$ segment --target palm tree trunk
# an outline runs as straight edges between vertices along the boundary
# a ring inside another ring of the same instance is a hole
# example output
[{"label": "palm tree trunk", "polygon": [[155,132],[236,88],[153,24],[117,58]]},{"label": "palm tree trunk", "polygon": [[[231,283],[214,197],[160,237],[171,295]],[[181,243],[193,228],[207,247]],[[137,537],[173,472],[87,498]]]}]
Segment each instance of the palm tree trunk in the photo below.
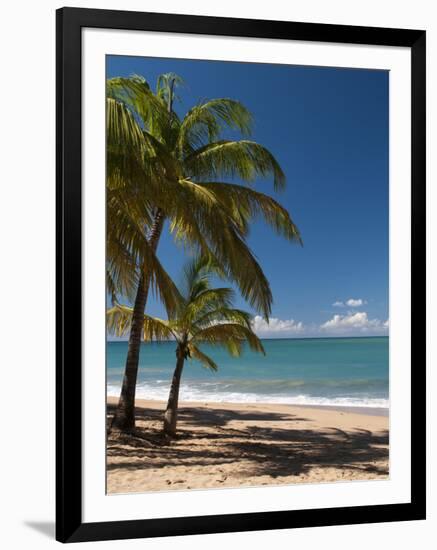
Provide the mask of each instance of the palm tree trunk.
[{"label": "palm tree trunk", "polygon": [[177,361],[171,384],[168,402],[164,417],[164,433],[173,437],[176,433],[176,429],[178,410],[178,404],[180,383],[185,357],[183,352],[179,346],[176,353],[177,355]]},{"label": "palm tree trunk", "polygon": [[[131,431],[135,426],[135,413],[134,415],[136,385],[138,370],[142,330],[143,325],[145,308],[147,301],[150,283],[150,278],[143,274],[140,279],[137,290],[133,311],[131,329],[129,337],[128,350],[122,387],[120,396],[116,411],[112,421],[111,428],[115,428],[123,431]],[[154,252],[156,252],[165,219],[163,212],[158,209],[155,214],[154,221],[149,236],[149,242]]]}]

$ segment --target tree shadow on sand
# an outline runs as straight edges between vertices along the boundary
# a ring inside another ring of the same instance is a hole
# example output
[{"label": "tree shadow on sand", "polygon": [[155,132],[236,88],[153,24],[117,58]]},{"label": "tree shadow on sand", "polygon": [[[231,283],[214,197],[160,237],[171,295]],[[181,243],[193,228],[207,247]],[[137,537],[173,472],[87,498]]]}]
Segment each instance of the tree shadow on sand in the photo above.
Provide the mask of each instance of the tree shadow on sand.
[{"label": "tree shadow on sand", "polygon": [[[347,432],[336,428],[311,429],[299,428],[299,423],[309,420],[292,414],[260,411],[236,411],[218,408],[212,409],[189,407],[181,407],[179,412],[180,430],[176,439],[172,440],[165,439],[161,433],[162,411],[148,408],[138,408],[135,413],[138,427],[132,435],[109,434],[107,450],[109,461],[107,468],[108,472],[123,469],[132,470],[152,468],[157,469],[172,466],[198,467],[203,466],[215,467],[244,460],[247,465],[244,472],[247,477],[267,475],[273,477],[296,476],[307,473],[313,468],[345,468],[373,474],[377,476],[388,476],[388,468],[382,465],[388,458],[388,445],[389,439],[387,430],[376,433],[357,428]],[[232,421],[244,422],[243,427],[233,428]],[[281,428],[280,422],[292,423],[294,427]],[[114,406],[108,404],[108,418],[113,414]],[[112,463],[111,458],[118,460]]]}]

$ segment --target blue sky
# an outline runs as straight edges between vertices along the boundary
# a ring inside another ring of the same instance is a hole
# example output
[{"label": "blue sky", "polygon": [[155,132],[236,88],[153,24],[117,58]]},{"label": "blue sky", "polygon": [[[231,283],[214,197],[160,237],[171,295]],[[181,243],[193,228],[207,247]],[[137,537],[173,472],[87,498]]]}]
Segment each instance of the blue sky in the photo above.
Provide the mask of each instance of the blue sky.
[{"label": "blue sky", "polygon": [[[272,195],[288,209],[303,238],[304,246],[293,245],[277,236],[261,221],[253,225],[249,241],[271,284],[274,300],[270,326],[255,316],[254,327],[264,337],[349,336],[386,335],[388,330],[388,73],[384,71],[150,58],[108,56],[107,77],[141,74],[153,87],[160,73],[175,72],[185,80],[185,86],[177,91],[181,99],[174,107],[180,115],[201,99],[228,97],[239,100],[252,112],[255,122],[252,138],[270,149],[279,162],[287,178],[287,190],[275,194],[269,181],[257,181],[256,189]],[[159,257],[170,275],[178,282],[181,267],[186,259],[183,251],[175,246],[169,233],[165,231],[159,246]],[[150,314],[164,316],[163,307],[154,299],[150,299],[147,310]],[[238,306],[251,310],[242,299],[237,298]]]}]

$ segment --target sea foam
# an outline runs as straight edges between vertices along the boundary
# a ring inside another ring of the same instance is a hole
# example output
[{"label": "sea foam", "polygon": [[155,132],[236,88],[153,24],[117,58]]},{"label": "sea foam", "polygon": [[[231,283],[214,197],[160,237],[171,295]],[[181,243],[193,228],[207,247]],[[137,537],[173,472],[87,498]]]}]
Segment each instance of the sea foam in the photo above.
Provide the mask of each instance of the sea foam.
[{"label": "sea foam", "polygon": [[[187,384],[182,384],[180,390],[180,401],[205,402],[209,402],[218,403],[222,402],[237,403],[256,403],[302,405],[348,407],[383,408],[389,408],[389,400],[384,398],[364,397],[326,397],[301,394],[293,395],[261,394],[252,392],[218,391],[212,391],[208,389],[208,385],[201,387],[193,387]],[[169,389],[168,384],[162,384],[154,385],[143,383],[137,385],[136,397],[140,399],[145,399],[163,401],[167,401]],[[108,384],[107,391],[108,396],[118,396],[120,392],[120,385]],[[216,384],[210,384],[213,386],[217,389]]]}]

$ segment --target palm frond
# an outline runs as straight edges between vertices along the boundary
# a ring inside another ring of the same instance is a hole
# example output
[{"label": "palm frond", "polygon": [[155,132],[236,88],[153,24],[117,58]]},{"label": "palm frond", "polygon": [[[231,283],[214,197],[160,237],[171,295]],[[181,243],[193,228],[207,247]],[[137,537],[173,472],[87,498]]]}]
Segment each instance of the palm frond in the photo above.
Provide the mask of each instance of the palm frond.
[{"label": "palm frond", "polygon": [[112,270],[108,265],[106,268],[106,290],[110,297],[111,303],[113,304],[117,302],[119,294],[121,294],[122,285],[115,279],[115,275]]},{"label": "palm frond", "polygon": [[177,333],[173,329],[170,322],[154,317],[144,315],[143,333],[143,337],[145,341],[150,341],[154,340],[159,341],[166,340],[177,339]]},{"label": "palm frond", "polygon": [[185,158],[184,162],[186,174],[199,179],[233,178],[237,177],[247,182],[254,182],[257,177],[266,177],[273,176],[274,189],[282,189],[285,185],[285,176],[279,164],[271,153],[264,147],[256,142],[247,140],[233,141],[222,140],[214,143],[210,143],[200,148]]},{"label": "palm frond", "polygon": [[113,99],[107,99],[106,122],[107,164],[107,185],[110,189],[120,188],[137,185],[148,176],[145,161],[147,153],[147,145],[142,134],[141,129],[131,113],[125,105]]},{"label": "palm frond", "polygon": [[178,181],[182,176],[179,164],[169,151],[168,147],[158,139],[150,132],[144,131],[143,134],[145,140],[152,149],[162,165],[166,181]]},{"label": "palm frond", "polygon": [[229,322],[239,324],[251,330],[251,323],[252,317],[249,313],[242,310],[221,306],[223,307],[211,307],[208,311],[196,317],[193,323],[193,331],[196,332],[201,329],[216,325],[216,324]]},{"label": "palm frond", "polygon": [[184,280],[184,284],[186,291],[187,300],[193,302],[199,294],[209,289],[210,282],[213,275],[219,275],[223,272],[220,267],[213,258],[207,255],[197,255],[186,263],[183,269]]},{"label": "palm frond", "polygon": [[171,92],[174,98],[179,99],[175,93],[175,89],[184,85],[184,81],[182,77],[181,77],[175,73],[169,72],[171,73],[164,73],[158,76],[157,80],[156,91],[156,97],[158,97],[166,107],[168,106],[169,98]]},{"label": "palm frond", "polygon": [[200,103],[188,111],[181,123],[176,147],[180,158],[192,153],[196,149],[202,147],[206,144],[218,139],[225,128],[236,130],[240,132],[245,136],[250,135],[252,124],[252,117],[250,112],[238,101],[227,98],[219,98]]},{"label": "palm frond", "polygon": [[168,315],[172,317],[179,311],[184,300],[180,293],[178,288],[160,262],[155,254],[150,256],[149,263],[145,263],[146,276],[149,276],[152,290],[164,305]]},{"label": "palm frond", "polygon": [[110,148],[119,149],[127,153],[135,152],[141,157],[144,150],[144,141],[141,128],[131,112],[123,103],[112,98],[106,99],[106,115],[107,137],[107,146]]},{"label": "palm frond", "polygon": [[163,126],[168,122],[168,115],[165,107],[159,99],[153,92],[147,82],[135,75],[129,78],[121,77],[112,78],[107,80],[107,96],[120,102],[127,106],[134,114],[138,116],[142,124],[146,127],[153,123],[158,123]]},{"label": "palm frond", "polygon": [[113,281],[117,286],[119,293],[132,299],[134,290],[139,279],[139,275],[145,269],[144,275],[149,279],[152,290],[163,302],[169,315],[173,314],[180,306],[182,299],[178,289],[159,261],[145,234],[145,229],[133,215],[136,210],[125,209],[120,207],[116,211],[117,203],[108,202],[108,217],[111,221],[107,228],[107,268],[110,272]]},{"label": "palm frond", "polygon": [[269,284],[261,268],[244,239],[244,233],[238,223],[232,218],[227,204],[220,203],[210,188],[206,190],[196,183],[185,180],[179,183],[180,191],[180,197],[183,197],[182,204],[168,204],[172,212],[170,228],[175,240],[214,260],[217,265],[221,266],[221,275],[236,282],[244,298],[267,318],[271,310],[272,297]]},{"label": "palm frond", "polygon": [[112,301],[116,302],[119,296],[122,296],[133,302],[135,295],[139,279],[136,265],[132,261],[132,259],[129,254],[118,241],[112,241],[107,248],[106,277],[107,291],[111,296]]},{"label": "palm frond", "polygon": [[244,299],[248,301],[253,308],[262,313],[266,320],[270,315],[273,298],[269,282],[262,269],[249,247],[244,240],[233,227],[228,226],[226,229],[226,239],[221,243],[217,243],[213,251],[219,262],[222,262],[227,277],[236,283]]},{"label": "palm frond", "polygon": [[106,315],[107,327],[108,331],[118,337],[124,336],[128,334],[130,330],[132,317],[132,308],[118,304],[116,304],[111,308],[107,311]]},{"label": "palm frond", "polygon": [[204,342],[213,345],[223,345],[227,347],[229,352],[233,355],[240,355],[243,341],[247,341],[252,350],[266,354],[261,342],[251,329],[237,323],[220,323],[201,329],[192,336],[191,342]]},{"label": "palm frond", "polygon": [[189,301],[184,311],[184,322],[197,323],[199,318],[203,317],[215,310],[219,308],[226,308],[230,306],[232,302],[235,292],[230,288],[223,287],[225,288],[206,288],[192,297]]},{"label": "palm frond", "polygon": [[189,344],[188,349],[191,357],[198,360],[204,367],[209,369],[215,372],[218,370],[218,365],[207,355],[201,351],[198,347],[193,344]]},{"label": "palm frond", "polygon": [[[133,308],[123,305],[117,303],[107,311],[107,327],[109,332],[119,337],[123,336],[129,333],[131,327]],[[158,340],[156,341],[173,339],[178,336],[173,330],[170,322],[154,317],[144,315],[143,328],[143,337],[145,341]]]},{"label": "palm frond", "polygon": [[241,185],[219,182],[198,183],[196,185],[212,195],[215,199],[217,204],[225,206],[230,213],[230,216],[241,226],[244,233],[247,232],[248,223],[262,217],[264,221],[273,228],[275,232],[289,240],[298,242],[302,245],[302,241],[299,230],[291,218],[289,212],[270,196]]}]

